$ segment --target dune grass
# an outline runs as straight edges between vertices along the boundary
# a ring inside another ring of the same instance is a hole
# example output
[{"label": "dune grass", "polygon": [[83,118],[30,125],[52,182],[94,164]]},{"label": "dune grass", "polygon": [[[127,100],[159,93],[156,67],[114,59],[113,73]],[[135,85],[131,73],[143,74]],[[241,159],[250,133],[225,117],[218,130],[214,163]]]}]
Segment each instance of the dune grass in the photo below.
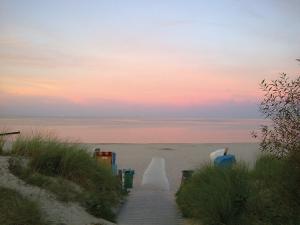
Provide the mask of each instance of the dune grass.
[{"label": "dune grass", "polygon": [[14,224],[15,225],[19,224],[34,225],[48,225],[49,223],[44,220],[39,209],[38,205],[34,202],[30,201],[22,196],[17,192],[11,189],[0,187],[0,225],[10,225]]},{"label": "dune grass", "polygon": [[[115,216],[112,210],[119,202],[121,198],[121,187],[118,178],[113,175],[111,169],[104,165],[102,165],[89,155],[86,149],[82,145],[65,142],[51,136],[35,135],[33,136],[19,136],[12,146],[11,155],[28,157],[30,160],[28,166],[29,170],[28,171],[31,175],[27,182],[35,183],[40,186],[45,186],[49,181],[46,176],[50,177],[61,178],[71,181],[83,188],[84,196],[82,201],[82,196],[78,197],[82,205],[93,215],[114,221]],[[53,188],[52,191],[58,193],[62,187],[52,184]]]},{"label": "dune grass", "polygon": [[203,225],[235,225],[239,224],[248,225],[291,225],[300,224],[300,213],[299,188],[300,179],[299,171],[295,170],[296,166],[289,159],[279,160],[271,156],[261,156],[257,160],[253,169],[250,170],[242,164],[238,163],[231,167],[216,167],[211,165],[207,165],[201,168],[193,174],[192,178],[182,185],[177,194],[176,200],[184,216],[194,219]]},{"label": "dune grass", "polygon": [[75,184],[61,177],[54,177],[46,176],[40,173],[34,172],[29,168],[25,166],[20,157],[14,157],[9,159],[9,168],[12,173],[26,182],[26,183],[43,188],[55,194],[56,198],[60,201],[67,202],[71,201],[78,202],[82,201],[83,197],[83,193],[81,189]]},{"label": "dune grass", "polygon": [[3,153],[3,149],[5,142],[5,140],[3,136],[0,136],[0,155],[4,154]]},{"label": "dune grass", "polygon": [[244,224],[243,217],[246,206],[246,202],[249,196],[248,171],[246,167],[242,165],[238,165],[231,167],[223,168],[206,165],[195,172],[191,179],[186,182],[177,193],[177,202],[184,216],[193,218],[200,221],[204,224],[230,224],[234,225],[239,224]]},{"label": "dune grass", "polygon": [[82,149],[82,146],[63,141],[56,137],[56,136],[49,134],[33,133],[35,134],[29,135],[21,135],[17,137],[12,146],[12,152],[10,153],[21,156],[26,156],[34,158],[38,156],[41,152],[49,150],[62,149]]},{"label": "dune grass", "polygon": [[297,191],[299,194],[299,185],[296,181],[296,176],[299,176],[295,168],[288,159],[279,159],[269,155],[265,155],[257,159],[254,169],[251,172],[252,196],[248,203],[249,207],[249,214],[253,221],[256,221],[257,224],[276,225],[291,225],[300,224],[300,218],[299,214],[300,210],[300,202],[297,196]]}]

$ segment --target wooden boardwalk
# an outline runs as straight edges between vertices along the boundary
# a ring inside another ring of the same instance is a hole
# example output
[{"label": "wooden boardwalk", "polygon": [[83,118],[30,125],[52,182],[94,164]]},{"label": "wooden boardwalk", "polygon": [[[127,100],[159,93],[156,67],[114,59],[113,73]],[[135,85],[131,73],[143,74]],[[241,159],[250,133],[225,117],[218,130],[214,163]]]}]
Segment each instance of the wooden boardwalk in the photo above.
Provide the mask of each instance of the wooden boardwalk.
[{"label": "wooden boardwalk", "polygon": [[133,190],[130,194],[126,203],[122,208],[118,217],[118,224],[123,225],[179,225],[183,224],[183,220],[180,215],[176,207],[175,199],[174,194],[167,191],[144,189],[141,188],[140,190]]},{"label": "wooden boardwalk", "polygon": [[184,223],[176,206],[174,192],[169,191],[168,185],[168,179],[165,172],[165,163],[164,159],[160,158],[152,158],[152,160],[144,173],[144,178],[141,186],[138,186],[134,189],[130,193],[126,202],[121,209],[118,218],[118,224],[123,225],[180,225]]}]

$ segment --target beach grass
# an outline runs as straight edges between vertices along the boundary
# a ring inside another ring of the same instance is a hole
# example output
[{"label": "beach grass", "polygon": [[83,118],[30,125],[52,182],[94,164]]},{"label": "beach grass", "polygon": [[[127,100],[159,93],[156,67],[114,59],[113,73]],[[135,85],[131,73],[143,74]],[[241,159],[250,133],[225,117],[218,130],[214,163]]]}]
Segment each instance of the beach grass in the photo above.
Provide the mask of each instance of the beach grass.
[{"label": "beach grass", "polygon": [[296,168],[289,159],[279,159],[270,155],[263,155],[257,159],[254,169],[251,172],[251,185],[252,195],[248,202],[249,214],[252,220],[261,224],[280,225],[284,224],[289,225],[300,224],[300,218],[299,214],[300,210],[299,191],[299,171],[295,170]]},{"label": "beach grass", "polygon": [[83,197],[83,192],[78,185],[61,177],[54,177],[46,176],[42,174],[32,171],[31,169],[24,166],[24,163],[22,163],[22,158],[18,157],[14,157],[9,159],[9,168],[12,173],[23,180],[27,183],[41,188],[47,190],[51,192],[56,196],[57,200],[65,202],[78,202],[82,201]]},{"label": "beach grass", "polygon": [[193,218],[200,221],[204,224],[230,224],[234,225],[239,224],[245,224],[243,220],[244,212],[246,208],[246,203],[248,196],[249,198],[248,170],[246,166],[239,164],[232,167],[222,168],[208,164],[195,172],[191,178],[183,185],[181,187],[177,194],[177,202],[184,216]]},{"label": "beach grass", "polygon": [[3,147],[5,142],[4,138],[0,136],[0,155],[4,154],[3,153]]},{"label": "beach grass", "polygon": [[[113,175],[111,169],[106,166],[101,164],[89,155],[88,151],[81,145],[62,141],[55,137],[49,136],[37,135],[31,136],[19,136],[13,145],[11,155],[16,156],[29,157],[28,170],[18,169],[24,172],[18,175],[27,182],[43,187],[48,186],[47,189],[57,194],[59,199],[66,197],[59,192],[61,191],[66,192],[71,189],[71,198],[67,197],[63,200],[69,201],[78,198],[78,200],[92,215],[113,221],[115,217],[113,209],[119,202],[122,197],[121,190],[121,186],[118,178]],[[73,182],[83,189],[82,196],[79,192],[76,198],[72,195],[77,192],[72,189],[72,185],[68,185],[64,186],[59,184],[61,183],[48,178],[63,179]],[[15,165],[10,168],[18,167]],[[13,173],[18,173],[17,170]]]},{"label": "beach grass", "polygon": [[2,187],[0,187],[0,224],[3,225],[21,224],[32,225],[48,225],[49,223],[44,220],[40,210],[38,204],[25,198],[14,190]]},{"label": "beach grass", "polygon": [[11,153],[17,155],[21,156],[25,156],[34,158],[38,156],[41,152],[54,149],[61,148],[67,149],[74,148],[78,149],[78,145],[67,142],[61,140],[55,136],[50,134],[46,134],[38,133],[38,132],[31,135],[19,135],[13,143]]},{"label": "beach grass", "polygon": [[211,165],[207,165],[202,167],[194,173],[190,180],[184,183],[177,192],[176,201],[184,216],[192,219],[204,225],[212,225],[216,224],[233,225],[239,224],[248,225],[291,225],[300,224],[300,220],[299,211],[300,211],[299,190],[300,176],[295,163],[293,165],[290,159],[279,159],[269,155],[263,155],[257,159],[253,169],[249,169],[242,163],[238,163],[231,167],[220,167]]}]

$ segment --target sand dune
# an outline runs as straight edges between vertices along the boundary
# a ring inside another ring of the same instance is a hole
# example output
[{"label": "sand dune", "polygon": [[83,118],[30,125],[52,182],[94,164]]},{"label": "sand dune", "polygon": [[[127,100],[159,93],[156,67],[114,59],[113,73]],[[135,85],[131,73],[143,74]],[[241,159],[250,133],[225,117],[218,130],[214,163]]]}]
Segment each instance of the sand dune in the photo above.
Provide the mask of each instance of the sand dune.
[{"label": "sand dune", "polygon": [[31,200],[35,201],[40,205],[43,215],[46,219],[54,224],[80,225],[100,224],[103,225],[113,225],[115,224],[103,219],[97,218],[87,213],[78,203],[72,202],[64,203],[66,202],[61,202],[56,199],[55,195],[39,187],[27,184],[22,180],[10,173],[8,167],[8,163],[9,157],[0,157],[0,177],[1,175],[0,184],[1,186],[15,190],[24,196]]}]

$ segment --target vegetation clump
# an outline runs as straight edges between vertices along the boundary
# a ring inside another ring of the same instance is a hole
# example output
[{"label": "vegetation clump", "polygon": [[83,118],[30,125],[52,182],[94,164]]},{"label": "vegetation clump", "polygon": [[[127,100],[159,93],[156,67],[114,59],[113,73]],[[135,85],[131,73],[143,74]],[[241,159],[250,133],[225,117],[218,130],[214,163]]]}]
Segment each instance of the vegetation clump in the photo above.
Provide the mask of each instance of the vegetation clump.
[{"label": "vegetation clump", "polygon": [[0,187],[0,224],[3,225],[21,224],[32,225],[45,225],[50,224],[44,220],[40,210],[37,204],[25,198],[17,192],[11,189]]},{"label": "vegetation clump", "polygon": [[[260,149],[269,155],[264,155],[257,159],[255,166],[252,170],[248,170],[244,167],[238,164],[232,167],[224,167],[205,166],[194,173],[191,179],[183,184],[177,194],[177,202],[184,216],[200,221],[202,225],[235,225],[239,224],[248,225],[293,225],[300,224],[300,139],[300,75],[295,80],[291,80],[284,74],[278,79],[270,82],[262,81],[261,87],[265,94],[259,110],[272,122],[269,126],[262,126],[261,131],[261,138]],[[259,135],[254,134],[255,138]]]},{"label": "vegetation clump", "polygon": [[[19,136],[12,146],[12,155],[27,157],[29,160],[27,170],[21,163],[16,160],[11,161],[10,167],[14,174],[15,174],[29,183],[43,187],[57,194],[59,199],[65,201],[79,201],[92,215],[113,221],[115,217],[113,209],[119,202],[121,198],[121,186],[118,178],[113,175],[111,169],[106,166],[101,164],[89,155],[87,149],[80,145],[60,141],[59,139],[49,136],[35,135],[33,136]],[[81,192],[71,184],[74,183],[82,189]]]},{"label": "vegetation clump", "polygon": [[212,165],[206,165],[194,173],[190,180],[183,184],[177,194],[177,202],[184,216],[193,218],[199,220],[204,224],[229,224],[233,225],[240,224],[244,224],[244,213],[246,209],[246,204],[249,197],[249,174],[247,168],[243,165],[238,164],[234,166],[225,168],[219,167],[215,167]]},{"label": "vegetation clump", "polygon": [[3,153],[3,148],[5,141],[3,137],[1,135],[0,137],[0,155],[4,154]]},{"label": "vegetation clump", "polygon": [[263,155],[257,160],[254,168],[251,172],[252,195],[248,205],[249,210],[248,214],[253,224],[280,225],[284,224],[287,225],[291,225],[300,224],[300,204],[299,198],[296,198],[296,192],[299,192],[295,177],[293,171],[293,167],[288,159],[279,159],[271,155]]},{"label": "vegetation clump", "polygon": [[259,158],[251,171],[247,167],[238,163],[234,166],[224,168],[211,165],[207,165],[197,170],[189,180],[183,184],[177,193],[176,200],[184,216],[193,219],[203,225],[234,225],[238,224],[249,225],[291,225],[300,224],[300,217],[299,184],[299,180],[294,178],[298,176],[291,173],[293,168],[288,160],[281,160],[270,155],[266,155]]},{"label": "vegetation clump", "polygon": [[12,173],[23,180],[27,183],[47,190],[55,194],[57,199],[60,201],[67,202],[71,201],[76,202],[82,201],[83,196],[83,192],[81,188],[76,184],[61,177],[54,177],[46,176],[37,172],[32,171],[32,169],[25,165],[24,159],[17,157],[13,157],[9,159],[9,168]]},{"label": "vegetation clump", "polygon": [[261,103],[260,110],[266,118],[271,120],[271,125],[267,126],[262,126],[261,131],[261,141],[260,146],[262,151],[271,153],[280,158],[288,156],[289,153],[295,151],[300,151],[300,76],[293,80],[291,80],[286,74],[282,74],[279,79],[273,80],[270,82],[263,80],[261,83],[261,88],[264,93],[264,98]]}]

